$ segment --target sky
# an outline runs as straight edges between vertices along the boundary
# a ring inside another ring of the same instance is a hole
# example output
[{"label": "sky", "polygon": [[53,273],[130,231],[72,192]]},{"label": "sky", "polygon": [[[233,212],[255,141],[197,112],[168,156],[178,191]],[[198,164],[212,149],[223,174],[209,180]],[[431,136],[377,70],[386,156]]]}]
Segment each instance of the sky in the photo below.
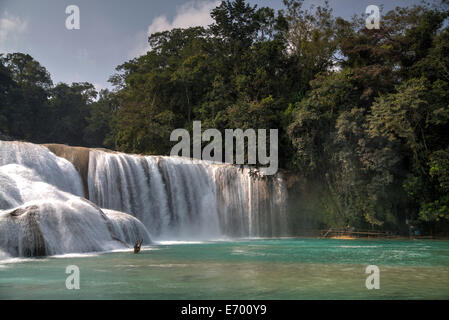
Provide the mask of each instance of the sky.
[{"label": "sky", "polygon": [[[90,82],[99,90],[111,87],[107,80],[115,72],[115,68],[124,62],[144,54],[148,48],[147,39],[149,34],[178,27],[206,26],[212,23],[209,12],[220,2],[216,0],[0,0],[0,53],[24,52],[29,54],[49,71],[54,83]],[[363,14],[368,5],[383,6],[385,12],[397,6],[403,6],[419,3],[419,0],[329,0],[329,4],[334,10],[334,14],[348,19],[355,14]],[[78,6],[80,13],[80,28],[71,30],[66,28],[66,20],[69,16],[65,9],[70,5]],[[282,0],[247,0],[252,4],[256,4],[260,7],[268,6],[278,10],[283,8]],[[306,8],[311,4],[323,4],[322,0],[305,0]]]}]

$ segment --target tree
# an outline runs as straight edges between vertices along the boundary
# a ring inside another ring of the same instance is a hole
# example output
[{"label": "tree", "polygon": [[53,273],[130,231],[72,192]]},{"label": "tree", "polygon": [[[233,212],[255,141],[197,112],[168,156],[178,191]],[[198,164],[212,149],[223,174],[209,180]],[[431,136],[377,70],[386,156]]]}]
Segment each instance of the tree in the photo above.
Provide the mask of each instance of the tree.
[{"label": "tree", "polygon": [[84,140],[84,129],[87,125],[86,119],[89,115],[90,107],[97,95],[94,86],[89,83],[74,83],[70,86],[61,82],[51,90],[51,97],[49,100],[49,104],[51,111],[51,119],[48,121],[50,125],[50,132],[48,138],[53,142],[79,146],[87,145]]},{"label": "tree", "polygon": [[[12,78],[12,75],[9,69],[1,63],[0,66],[0,132],[9,133],[9,120],[8,122],[9,115],[8,111],[9,111],[11,103],[11,98],[10,93],[15,89],[16,84]],[[3,57],[0,55],[0,59]]]},{"label": "tree", "polygon": [[37,142],[41,142],[45,134],[45,120],[48,116],[47,100],[52,84],[50,76],[46,69],[43,67],[29,55],[20,53],[12,53],[5,56],[0,55],[0,60],[2,76],[2,93],[4,97],[2,104],[2,109],[3,129],[9,134],[20,139],[25,139]]},{"label": "tree", "polygon": [[309,82],[314,79],[316,75],[322,72],[326,72],[336,66],[337,41],[336,40],[336,20],[332,14],[332,10],[326,0],[324,6],[311,7],[310,9],[303,9],[304,0],[283,0],[286,9],[281,12],[288,24],[288,28],[283,32],[288,44],[289,50],[295,59],[297,71],[300,76],[297,80],[302,84],[301,90],[303,95],[306,91],[310,89]]},{"label": "tree", "polygon": [[113,134],[113,130],[116,119],[116,113],[118,109],[118,103],[113,93],[106,89],[100,91],[98,101],[91,103],[89,107],[89,114],[86,119],[87,125],[84,130],[84,135],[83,139],[88,146],[95,147],[101,147],[114,148]]}]

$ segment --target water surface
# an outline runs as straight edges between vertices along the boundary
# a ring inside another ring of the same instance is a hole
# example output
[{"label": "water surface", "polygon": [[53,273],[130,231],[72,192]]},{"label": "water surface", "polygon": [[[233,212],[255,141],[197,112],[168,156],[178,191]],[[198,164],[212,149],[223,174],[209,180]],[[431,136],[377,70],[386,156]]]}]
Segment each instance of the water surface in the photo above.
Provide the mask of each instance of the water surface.
[{"label": "water surface", "polygon": [[[253,239],[247,240],[181,243],[183,242],[163,242],[158,245],[146,248],[137,256],[130,251],[86,255],[72,255],[39,259],[6,260],[0,261],[0,299],[449,299],[449,242],[444,241],[293,239]],[[367,265],[377,265],[380,269],[380,290],[368,290],[365,286]],[[65,284],[67,275],[65,270],[68,265],[77,265],[80,270],[80,290],[67,290]]]}]

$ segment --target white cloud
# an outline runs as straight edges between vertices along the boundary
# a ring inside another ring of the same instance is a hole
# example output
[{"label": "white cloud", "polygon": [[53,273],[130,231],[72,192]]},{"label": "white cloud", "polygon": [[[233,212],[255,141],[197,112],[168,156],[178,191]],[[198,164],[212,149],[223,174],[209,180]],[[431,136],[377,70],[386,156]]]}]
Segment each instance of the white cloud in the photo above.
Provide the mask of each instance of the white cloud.
[{"label": "white cloud", "polygon": [[213,20],[210,15],[211,10],[219,5],[219,1],[191,1],[177,8],[176,14],[171,23],[168,18],[164,15],[156,17],[148,28],[148,35],[158,32],[175,29],[176,28],[187,28],[197,26],[207,26],[213,23]]},{"label": "white cloud", "polygon": [[[210,15],[211,11],[220,4],[220,1],[212,0],[196,0],[185,3],[176,9],[176,14],[171,21],[166,15],[161,15],[153,19],[152,23],[149,26],[145,35],[142,31],[137,38],[139,42],[135,49],[131,52],[130,56],[133,57],[139,56],[146,53],[150,49],[147,43],[147,37],[154,33],[171,30],[177,28],[186,28],[198,26],[202,26],[206,27],[214,22]],[[141,41],[145,38],[144,42]]]},{"label": "white cloud", "polygon": [[9,14],[5,11],[2,18],[0,16],[0,46],[4,45],[8,39],[15,36],[20,33],[24,32],[27,28],[27,22],[22,20],[18,17],[13,16]]},{"label": "white cloud", "polygon": [[133,58],[138,57],[145,54],[148,50],[150,50],[148,42],[148,36],[146,32],[145,31],[141,31],[136,35],[132,41],[132,44],[131,49],[128,55],[128,58],[132,59]]}]

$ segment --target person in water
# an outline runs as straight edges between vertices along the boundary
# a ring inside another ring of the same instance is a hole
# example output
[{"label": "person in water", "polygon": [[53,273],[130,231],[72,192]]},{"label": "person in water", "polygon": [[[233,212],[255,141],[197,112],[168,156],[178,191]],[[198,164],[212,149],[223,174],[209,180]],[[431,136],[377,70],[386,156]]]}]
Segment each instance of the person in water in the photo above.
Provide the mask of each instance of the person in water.
[{"label": "person in water", "polygon": [[134,246],[134,253],[137,254],[140,252],[142,243],[143,243],[143,239],[141,240],[137,240]]}]

